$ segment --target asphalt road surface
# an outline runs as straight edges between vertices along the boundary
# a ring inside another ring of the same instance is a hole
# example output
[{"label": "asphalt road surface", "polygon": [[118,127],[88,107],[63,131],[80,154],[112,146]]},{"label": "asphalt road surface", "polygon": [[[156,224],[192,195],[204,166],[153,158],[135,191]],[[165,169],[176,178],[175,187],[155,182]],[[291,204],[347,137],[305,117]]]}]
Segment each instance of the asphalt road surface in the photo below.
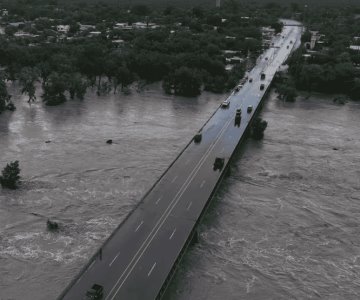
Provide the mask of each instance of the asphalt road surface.
[{"label": "asphalt road surface", "polygon": [[[220,107],[201,130],[202,138],[200,143],[191,142],[138,206],[105,244],[83,273],[79,275],[59,299],[86,299],[86,292],[95,283],[104,286],[104,294],[103,299],[144,300],[156,298],[173,266],[211,195],[224,170],[214,170],[214,163],[216,158],[223,158],[226,165],[244,133],[253,115],[273,77],[280,66],[286,59],[301,37],[301,27],[285,26],[283,32],[274,39],[274,46],[266,51],[259,59],[256,66],[248,75],[252,82],[247,81],[239,92],[233,92],[229,98],[231,104],[226,108]],[[235,112],[239,107],[242,111],[240,126],[235,124]],[[254,106],[252,112],[248,114],[247,109],[250,105]],[[262,72],[266,74],[265,80],[261,80],[260,76]],[[265,90],[260,90],[260,84],[265,84]]]}]

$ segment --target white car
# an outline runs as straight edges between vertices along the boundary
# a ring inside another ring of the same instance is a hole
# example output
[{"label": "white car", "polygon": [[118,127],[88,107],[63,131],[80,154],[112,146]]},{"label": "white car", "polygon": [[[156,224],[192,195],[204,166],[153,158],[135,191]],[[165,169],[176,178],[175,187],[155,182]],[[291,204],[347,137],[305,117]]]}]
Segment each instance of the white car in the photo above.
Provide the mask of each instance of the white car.
[{"label": "white car", "polygon": [[230,103],[231,102],[227,99],[223,101],[221,105],[222,108],[226,108],[229,107]]}]

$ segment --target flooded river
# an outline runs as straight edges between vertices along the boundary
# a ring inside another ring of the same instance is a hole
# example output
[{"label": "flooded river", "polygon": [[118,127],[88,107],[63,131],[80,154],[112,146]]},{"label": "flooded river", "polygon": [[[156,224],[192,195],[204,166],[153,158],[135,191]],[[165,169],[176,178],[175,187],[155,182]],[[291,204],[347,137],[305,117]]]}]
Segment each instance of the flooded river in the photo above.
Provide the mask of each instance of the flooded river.
[{"label": "flooded river", "polygon": [[[170,300],[201,299],[358,299],[360,295],[360,160],[359,121],[360,105],[354,102],[339,107],[327,99],[316,97],[298,101],[294,104],[284,104],[270,95],[262,114],[269,124],[263,142],[247,141],[241,150],[200,228],[200,241],[189,250],[165,297]],[[0,116],[0,168],[12,160],[19,159],[23,178],[22,188],[17,191],[0,190],[0,299],[32,299],[43,300],[54,299],[77,273],[102,242],[131,210],[212,113],[224,97],[205,93],[197,99],[165,96],[157,85],[140,94],[95,97],[89,94],[84,101],[70,101],[60,107],[44,107],[40,100],[30,107],[14,86],[11,92],[18,109],[13,113],[8,112]],[[49,233],[46,229],[46,221],[48,217],[58,220],[62,226],[59,233]],[[112,146],[105,143],[107,139],[113,139]]]}]

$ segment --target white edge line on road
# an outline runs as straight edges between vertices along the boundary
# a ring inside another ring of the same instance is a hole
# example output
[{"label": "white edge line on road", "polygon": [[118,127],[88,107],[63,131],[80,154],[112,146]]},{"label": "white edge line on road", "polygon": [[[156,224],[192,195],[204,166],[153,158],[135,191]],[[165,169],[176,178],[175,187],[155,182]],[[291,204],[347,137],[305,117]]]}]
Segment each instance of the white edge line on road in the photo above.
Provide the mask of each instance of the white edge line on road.
[{"label": "white edge line on road", "polygon": [[114,258],[109,265],[111,267],[113,263],[114,263],[118,256],[119,256],[120,252],[118,252],[116,256]]},{"label": "white edge line on road", "polygon": [[143,224],[144,223],[143,219],[135,230],[135,232],[137,232]]},{"label": "white edge line on road", "polygon": [[153,271],[157,263],[155,262],[150,270],[147,275],[149,277]]},{"label": "white edge line on road", "polygon": [[95,259],[88,268],[87,271],[88,271],[92,268],[95,263]]}]

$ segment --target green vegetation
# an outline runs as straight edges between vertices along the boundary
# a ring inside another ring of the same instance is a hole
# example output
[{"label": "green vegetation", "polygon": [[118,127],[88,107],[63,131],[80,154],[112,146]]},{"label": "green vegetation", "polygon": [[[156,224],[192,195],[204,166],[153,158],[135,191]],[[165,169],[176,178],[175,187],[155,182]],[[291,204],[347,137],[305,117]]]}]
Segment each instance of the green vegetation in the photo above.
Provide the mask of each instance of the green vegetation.
[{"label": "green vegetation", "polygon": [[[8,13],[1,16],[1,22],[7,34],[0,36],[0,66],[5,70],[6,80],[19,80],[23,94],[27,95],[29,103],[35,100],[37,82],[41,83],[43,90],[42,98],[47,105],[57,105],[69,99],[83,98],[89,86],[96,87],[99,94],[121,91],[125,92],[129,91],[128,86],[136,81],[148,83],[162,80],[164,89],[168,93],[187,96],[196,96],[203,90],[222,93],[234,87],[244,74],[246,65],[253,63],[258,55],[263,50],[261,26],[271,26],[279,31],[282,25],[276,21],[282,10],[277,8],[267,12],[268,8],[251,4],[244,5],[232,0],[224,1],[222,9],[216,9],[214,4],[210,6],[198,6],[190,8],[181,6],[154,7],[140,3],[134,3],[129,13],[128,6],[116,1],[105,1],[105,3],[68,1],[46,1],[0,0],[0,9],[7,9]],[[232,64],[232,70],[225,70],[226,64]],[[225,50],[232,54],[225,54]]]},{"label": "green vegetation", "polygon": [[[360,100],[360,51],[355,48],[359,44],[360,19],[357,15],[360,11],[354,7],[345,6],[336,8],[328,7],[322,7],[315,10],[309,10],[304,12],[304,20],[309,30],[305,32],[302,38],[302,47],[295,51],[288,62],[289,65],[290,83],[283,86],[278,86],[279,92],[287,98],[293,98],[294,94],[294,85],[298,89],[306,91],[310,93],[314,91],[333,94],[341,93],[347,95],[355,100]],[[312,36],[318,38],[313,48],[310,43]]]},{"label": "green vegetation", "polygon": [[266,130],[268,123],[264,120],[263,120],[259,117],[253,121],[251,128],[251,135],[253,139],[258,140],[259,140],[263,139],[264,135],[264,131]]},{"label": "green vegetation", "polygon": [[5,81],[2,77],[1,79],[1,73],[0,75],[0,113],[6,110],[7,109],[12,111],[16,109],[15,108],[14,104],[10,101],[11,97],[11,95],[9,95]]},{"label": "green vegetation", "polygon": [[275,81],[276,91],[278,94],[278,98],[286,102],[293,102],[295,101],[298,94],[294,81],[290,78],[289,77],[285,77],[282,73],[278,73],[275,78]]},{"label": "green vegetation", "polygon": [[20,173],[19,162],[17,161],[13,161],[15,162],[11,162],[2,170],[2,174],[0,177],[0,183],[3,188],[13,189],[17,189],[18,187],[19,182],[20,178]]}]

